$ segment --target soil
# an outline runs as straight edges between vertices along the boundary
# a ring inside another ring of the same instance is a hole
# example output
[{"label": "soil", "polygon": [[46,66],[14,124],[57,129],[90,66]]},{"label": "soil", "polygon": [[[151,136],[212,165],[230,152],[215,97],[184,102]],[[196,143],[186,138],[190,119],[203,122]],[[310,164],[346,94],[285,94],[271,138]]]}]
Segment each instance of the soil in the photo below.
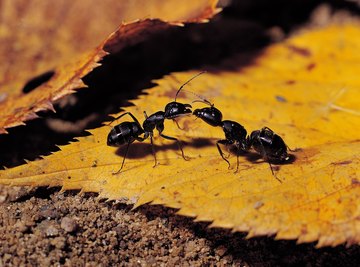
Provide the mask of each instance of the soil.
[{"label": "soil", "polygon": [[[192,266],[360,266],[360,246],[325,248],[317,249],[315,244],[298,244],[294,241],[282,241],[269,237],[246,238],[245,233],[233,233],[229,230],[209,228],[207,223],[194,222],[192,218],[177,215],[175,210],[159,206],[145,205],[134,210],[130,206],[114,201],[106,202],[92,193],[82,194],[76,191],[62,192],[59,188],[0,187],[0,266]],[[345,19],[352,19],[360,13],[358,3],[354,1],[330,1],[320,6],[314,1],[302,1],[279,1],[278,6],[262,0],[255,4],[251,1],[234,1],[223,13],[208,24],[187,26],[183,29],[176,29],[105,59],[102,67],[95,70],[84,79],[89,88],[67,98],[56,106],[57,114],[43,113],[43,119],[29,122],[26,127],[11,129],[9,135],[0,136],[1,151],[0,156],[0,165],[10,167],[22,164],[24,158],[33,160],[57,150],[56,145],[65,144],[76,136],[85,135],[84,129],[99,126],[109,113],[118,111],[118,107],[128,106],[128,101],[138,96],[142,89],[152,85],[151,80],[172,72],[203,67],[233,66],[232,58],[239,53],[250,52],[248,57],[237,58],[237,64],[245,65],[250,64],[257,51],[271,42],[278,41],[302,29]],[[118,88],[131,88],[127,92],[119,92]],[[177,51],[188,51],[185,56]],[[172,55],[162,59],[163,54]]]},{"label": "soil", "polygon": [[246,239],[244,234],[232,233],[228,230],[207,228],[208,223],[195,223],[192,219],[177,215],[175,210],[157,206],[146,205],[135,210],[126,205],[97,199],[95,194],[82,195],[77,192],[60,193],[58,188],[48,189],[42,188],[28,191],[23,188],[10,188],[3,190],[0,197],[10,199],[0,206],[1,221],[0,230],[0,266],[53,266],[57,265],[74,266],[203,266],[213,265],[222,266],[228,265],[242,266],[359,266],[360,250],[358,246],[315,249],[315,244],[304,244],[298,245],[293,241],[277,241],[270,237]]}]

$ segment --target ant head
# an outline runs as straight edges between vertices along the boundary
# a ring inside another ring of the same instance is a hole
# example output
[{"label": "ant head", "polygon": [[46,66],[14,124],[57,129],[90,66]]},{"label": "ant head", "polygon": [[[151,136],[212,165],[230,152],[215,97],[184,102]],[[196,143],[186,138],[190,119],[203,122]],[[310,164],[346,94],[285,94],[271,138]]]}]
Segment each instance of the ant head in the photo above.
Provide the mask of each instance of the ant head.
[{"label": "ant head", "polygon": [[182,85],[180,87],[177,92],[175,96],[174,102],[176,102],[177,97],[180,92],[184,86],[197,77],[206,72],[207,71],[203,71],[199,73],[194,76],[187,81]]},{"label": "ant head", "polygon": [[197,117],[197,118],[201,118],[202,116],[202,110],[200,109],[196,109],[193,111],[193,115]]},{"label": "ant head", "polygon": [[209,106],[211,107],[207,107],[199,109],[194,110],[193,115],[201,119],[205,122],[212,126],[216,127],[217,126],[221,126],[222,122],[222,112],[213,106]]},{"label": "ant head", "polygon": [[165,107],[165,112],[164,117],[167,119],[173,119],[179,117],[183,115],[191,114],[192,112],[191,108],[193,107],[189,104],[185,104],[177,102],[169,102]]}]

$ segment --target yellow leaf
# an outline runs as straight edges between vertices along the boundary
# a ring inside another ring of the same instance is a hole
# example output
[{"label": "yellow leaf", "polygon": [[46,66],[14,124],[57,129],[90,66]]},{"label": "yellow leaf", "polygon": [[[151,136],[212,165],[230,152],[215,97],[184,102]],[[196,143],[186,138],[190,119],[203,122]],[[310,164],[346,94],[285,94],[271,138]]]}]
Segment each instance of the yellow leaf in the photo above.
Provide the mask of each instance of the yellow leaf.
[{"label": "yellow leaf", "polygon": [[[274,235],[279,239],[296,239],[300,242],[318,241],[318,246],[335,245],[342,243],[360,244],[360,188],[359,184],[360,114],[359,106],[360,90],[360,80],[356,72],[359,68],[360,29],[351,25],[342,25],[311,31],[270,47],[250,66],[239,70],[207,73],[193,80],[179,97],[179,102],[188,103],[198,98],[189,91],[205,97],[223,112],[223,118],[240,122],[249,132],[268,126],[283,138],[290,148],[302,149],[292,154],[296,160],[277,167],[276,173],[282,184],[272,175],[268,164],[251,152],[240,155],[239,171],[235,174],[236,156],[231,152],[229,160],[233,169],[229,170],[217,150],[214,141],[225,138],[222,129],[209,126],[199,119],[195,120],[193,116],[183,118],[178,122],[185,130],[180,130],[170,121],[166,121],[164,134],[176,137],[185,143],[184,152],[191,159],[184,162],[175,143],[159,138],[155,132],[155,148],[160,165],[153,168],[154,161],[149,141],[132,143],[123,171],[116,175],[111,174],[119,169],[125,147],[118,149],[106,146],[106,138],[112,126],[105,126],[91,131],[92,135],[66,146],[61,147],[61,151],[38,161],[1,172],[0,183],[17,185],[50,186],[62,185],[64,189],[79,189],[97,192],[104,198],[126,200],[136,206],[149,202],[178,208],[181,215],[194,216],[198,220],[213,221],[212,226],[231,228],[236,231],[247,231],[249,236]],[[168,102],[172,101],[176,91],[182,83],[198,72],[177,73],[158,81],[158,86],[147,91],[147,96],[141,95],[128,110],[143,122],[143,110],[150,114],[163,109]],[[192,108],[205,107],[204,103],[194,103]],[[131,118],[124,117],[120,121],[131,121]]]},{"label": "yellow leaf", "polygon": [[108,53],[115,53],[128,46],[135,44],[164,29],[187,22],[204,22],[216,13],[216,0],[183,1],[179,7],[178,1],[149,0],[123,1],[109,0],[100,2],[95,5],[88,1],[72,1],[68,0],[51,2],[30,0],[31,1],[11,1],[1,4],[0,15],[2,22],[0,26],[0,58],[2,63],[0,67],[0,134],[6,133],[6,128],[22,125],[26,121],[37,117],[36,113],[45,110],[53,110],[52,103],[62,97],[72,93],[77,89],[85,87],[81,79],[99,65],[99,61]]}]

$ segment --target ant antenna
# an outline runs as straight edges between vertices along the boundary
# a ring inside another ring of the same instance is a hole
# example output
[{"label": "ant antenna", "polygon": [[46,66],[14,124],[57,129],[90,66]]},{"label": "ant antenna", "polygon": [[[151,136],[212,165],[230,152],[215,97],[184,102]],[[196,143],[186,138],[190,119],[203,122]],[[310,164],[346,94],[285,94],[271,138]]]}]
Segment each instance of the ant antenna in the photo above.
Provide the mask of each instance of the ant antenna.
[{"label": "ant antenna", "polygon": [[195,100],[191,102],[193,103],[198,102],[207,104],[211,107],[212,107],[215,105],[206,99],[202,98],[199,96],[197,97],[201,98],[201,100]]},{"label": "ant antenna", "polygon": [[209,101],[202,96],[191,91],[183,89],[185,90],[182,90],[190,93],[194,95],[200,99],[201,100],[196,100],[192,101],[192,103],[197,102],[205,103],[206,104],[212,107],[215,105]]},{"label": "ant antenna", "polygon": [[175,98],[174,102],[176,102],[177,97],[180,92],[184,86],[194,79],[202,74],[206,73],[206,71],[203,71],[199,73],[194,76],[187,81],[182,85],[181,86],[178,90],[175,96]]},{"label": "ant antenna", "polygon": [[212,107],[215,105],[209,101],[202,96],[191,91],[184,89],[182,90],[189,93],[190,93],[194,95],[200,99],[201,100],[196,100],[192,101],[192,103],[197,102],[205,103],[206,104]]}]

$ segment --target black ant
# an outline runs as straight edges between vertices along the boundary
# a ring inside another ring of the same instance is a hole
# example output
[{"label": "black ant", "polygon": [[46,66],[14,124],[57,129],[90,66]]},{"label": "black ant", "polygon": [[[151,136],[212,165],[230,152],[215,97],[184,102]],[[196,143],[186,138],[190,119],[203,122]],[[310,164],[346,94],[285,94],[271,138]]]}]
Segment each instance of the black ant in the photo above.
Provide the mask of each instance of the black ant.
[{"label": "black ant", "polygon": [[230,164],[221,149],[219,144],[227,145],[235,145],[237,149],[237,163],[236,172],[238,171],[239,163],[239,158],[238,153],[240,150],[247,151],[252,147],[268,162],[273,175],[278,181],[282,182],[275,174],[270,161],[274,161],[283,162],[289,160],[289,155],[287,152],[287,148],[291,151],[280,136],[274,133],[271,129],[267,127],[254,131],[247,137],[247,131],[242,125],[234,121],[226,120],[222,121],[222,114],[220,110],[214,107],[212,103],[207,100],[202,98],[202,100],[197,100],[193,102],[202,102],[207,104],[210,106],[203,108],[194,110],[192,114],[201,119],[210,125],[216,127],[222,127],[225,134],[225,139],[219,140],[216,143],[220,155],[228,164],[230,169]]},{"label": "black ant", "polygon": [[[226,158],[223,153],[219,144],[222,144],[227,146],[234,144],[237,149],[237,152],[240,150],[247,151],[247,138],[246,140],[247,133],[246,129],[240,124],[234,121],[228,120],[222,120],[222,114],[220,110],[214,107],[214,104],[205,99],[200,100],[196,100],[193,102],[202,102],[207,104],[210,106],[203,108],[194,110],[192,114],[201,119],[210,125],[216,127],[222,127],[225,134],[225,139],[218,140],[216,143],[219,153],[221,156],[227,163],[230,169],[230,162]],[[236,172],[238,171],[239,163],[239,158],[237,153],[237,163]]]},{"label": "black ant", "polygon": [[134,122],[123,122],[112,128],[107,138],[107,145],[118,147],[127,144],[125,154],[120,169],[113,174],[119,173],[123,168],[130,144],[136,141],[142,142],[149,137],[155,162],[154,167],[157,165],[157,161],[153,143],[153,132],[155,128],[158,130],[160,136],[166,139],[176,141],[178,146],[181,151],[183,159],[186,160],[181,143],[177,138],[165,135],[162,133],[164,129],[164,119],[171,119],[176,122],[177,126],[180,128],[175,119],[181,116],[193,113],[191,112],[192,105],[180,103],[176,101],[178,95],[184,86],[192,80],[205,72],[201,72],[194,76],[183,84],[178,90],[175,96],[175,101],[168,103],[165,107],[165,111],[159,111],[149,116],[144,112],[145,118],[142,127],[134,115],[129,112],[124,113],[113,120],[117,120],[126,115],[130,115]]},{"label": "black ant", "polygon": [[253,149],[261,155],[264,160],[268,162],[272,173],[275,178],[280,182],[281,181],[276,175],[270,162],[283,162],[288,161],[290,157],[287,150],[292,151],[285,143],[283,139],[269,128],[264,126],[261,130],[256,130],[251,133],[247,138],[247,144],[248,148],[253,147]]}]

